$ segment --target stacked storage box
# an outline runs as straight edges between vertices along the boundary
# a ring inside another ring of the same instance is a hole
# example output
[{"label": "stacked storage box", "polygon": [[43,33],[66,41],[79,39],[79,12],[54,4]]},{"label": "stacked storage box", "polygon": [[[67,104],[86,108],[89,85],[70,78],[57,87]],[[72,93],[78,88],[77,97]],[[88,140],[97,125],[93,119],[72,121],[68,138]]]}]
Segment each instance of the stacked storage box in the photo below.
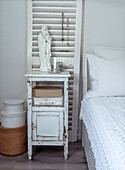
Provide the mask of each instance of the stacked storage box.
[{"label": "stacked storage box", "polygon": [[3,102],[4,106],[4,111],[1,112],[1,117],[0,134],[0,153],[4,155],[11,156],[19,155],[20,154],[25,152],[26,150],[26,136],[27,132],[26,117],[26,111],[24,111],[24,100],[16,99],[8,99],[10,100],[6,100]]},{"label": "stacked storage box", "polygon": [[32,92],[33,94],[33,101],[34,105],[42,105],[42,106],[46,105],[44,106],[49,105],[49,106],[51,105],[56,106],[54,105],[58,106],[62,106],[63,104],[63,97],[62,88],[56,87],[35,87]]},{"label": "stacked storage box", "polygon": [[1,125],[6,128],[14,128],[23,126],[25,124],[26,112],[24,110],[24,100],[18,99],[9,99],[7,100],[6,100],[3,102],[4,106],[4,111],[1,112]]}]

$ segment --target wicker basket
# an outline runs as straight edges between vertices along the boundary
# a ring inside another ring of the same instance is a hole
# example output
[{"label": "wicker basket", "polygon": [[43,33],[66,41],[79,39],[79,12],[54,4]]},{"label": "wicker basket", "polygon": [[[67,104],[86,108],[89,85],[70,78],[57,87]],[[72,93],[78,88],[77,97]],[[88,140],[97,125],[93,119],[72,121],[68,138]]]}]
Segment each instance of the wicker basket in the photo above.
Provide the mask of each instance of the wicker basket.
[{"label": "wicker basket", "polygon": [[0,153],[7,156],[15,156],[23,153],[27,151],[26,150],[27,146],[26,148],[27,141],[26,143],[27,136],[26,138],[27,134],[27,124],[24,124],[26,125],[16,128],[5,128],[0,125]]}]

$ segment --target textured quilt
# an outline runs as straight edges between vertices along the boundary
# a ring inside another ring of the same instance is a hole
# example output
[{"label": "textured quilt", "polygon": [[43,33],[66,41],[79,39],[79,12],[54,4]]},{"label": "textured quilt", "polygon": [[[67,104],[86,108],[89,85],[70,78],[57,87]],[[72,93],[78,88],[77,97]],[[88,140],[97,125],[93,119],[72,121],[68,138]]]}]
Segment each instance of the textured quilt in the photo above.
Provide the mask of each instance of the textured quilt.
[{"label": "textured quilt", "polygon": [[96,167],[97,170],[125,170],[125,97],[107,97],[91,98],[89,94],[89,92],[84,98],[81,104],[80,120],[81,119],[82,119],[86,127],[88,134],[89,139],[91,143],[91,147],[94,154],[94,156]]}]

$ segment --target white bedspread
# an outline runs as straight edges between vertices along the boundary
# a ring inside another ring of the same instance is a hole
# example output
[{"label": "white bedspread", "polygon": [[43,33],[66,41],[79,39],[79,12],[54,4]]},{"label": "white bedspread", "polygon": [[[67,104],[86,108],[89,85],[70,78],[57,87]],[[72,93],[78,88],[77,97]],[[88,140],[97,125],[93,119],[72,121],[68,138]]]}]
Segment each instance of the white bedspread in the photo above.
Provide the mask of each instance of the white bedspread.
[{"label": "white bedspread", "polygon": [[86,95],[83,100],[82,103],[80,117],[83,121],[86,127],[91,145],[92,150],[94,154],[95,161],[96,167],[97,170],[125,170],[125,97],[109,97],[89,98],[89,95]]}]

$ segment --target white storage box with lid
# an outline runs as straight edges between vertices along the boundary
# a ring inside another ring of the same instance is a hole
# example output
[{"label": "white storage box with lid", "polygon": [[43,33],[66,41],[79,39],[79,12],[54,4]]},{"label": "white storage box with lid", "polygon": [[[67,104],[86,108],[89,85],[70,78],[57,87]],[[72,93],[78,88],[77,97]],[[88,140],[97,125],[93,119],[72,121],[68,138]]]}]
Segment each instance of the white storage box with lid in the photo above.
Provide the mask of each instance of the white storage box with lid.
[{"label": "white storage box with lid", "polygon": [[25,111],[21,113],[14,114],[10,114],[2,111],[1,114],[1,125],[6,128],[14,128],[23,126],[25,123]]},{"label": "white storage box with lid", "polygon": [[24,100],[20,99],[8,99],[3,102],[4,106],[4,112],[9,113],[15,114],[13,113],[17,114],[19,113],[19,114],[23,112],[24,110]]},{"label": "white storage box with lid", "polygon": [[24,110],[24,100],[20,99],[8,99],[3,102],[4,106],[4,111],[1,112],[1,125],[6,128],[13,128],[20,127],[24,125],[26,121],[26,112]]}]

